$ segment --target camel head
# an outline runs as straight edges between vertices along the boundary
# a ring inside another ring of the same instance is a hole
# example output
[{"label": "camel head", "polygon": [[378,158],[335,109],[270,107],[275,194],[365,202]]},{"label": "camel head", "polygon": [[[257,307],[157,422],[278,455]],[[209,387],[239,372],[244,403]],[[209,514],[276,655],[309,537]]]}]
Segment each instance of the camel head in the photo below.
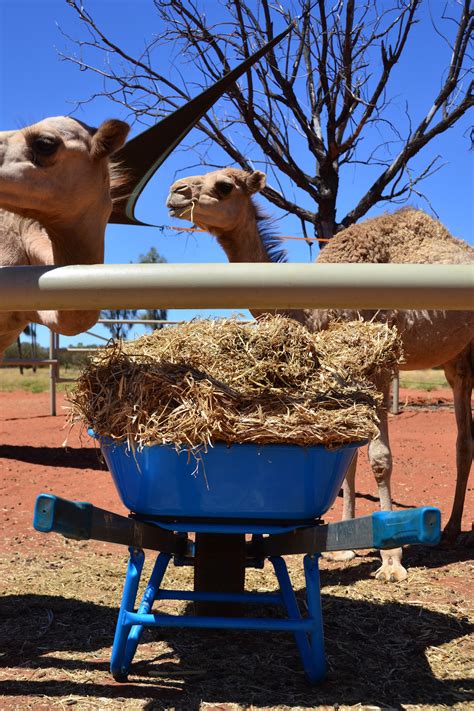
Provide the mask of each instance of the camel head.
[{"label": "camel head", "polygon": [[199,176],[192,176],[178,180],[172,185],[166,202],[170,216],[190,221],[215,236],[230,262],[249,262],[286,261],[286,251],[282,249],[280,239],[273,234],[268,218],[252,200],[252,196],[265,187],[266,175],[260,171],[247,171],[231,168],[225,168]]},{"label": "camel head", "polygon": [[166,204],[169,209],[170,216],[190,221],[214,235],[220,237],[246,227],[246,223],[250,220],[255,221],[255,207],[252,203],[251,196],[264,188],[266,180],[265,174],[259,171],[250,172],[232,168],[225,168],[199,176],[190,176],[176,181],[171,187]]},{"label": "camel head", "polygon": [[97,233],[97,227],[104,231],[112,209],[109,157],[124,144],[129,130],[128,124],[114,119],[106,121],[97,129],[91,128],[79,121],[68,117],[51,117],[20,130],[0,132],[0,208],[38,221],[47,229],[62,229],[79,221],[93,233]]},{"label": "camel head", "polygon": [[[56,117],[47,119],[21,130],[0,132],[0,226],[3,230],[0,240],[0,264],[11,266],[28,264],[35,265],[93,264],[103,262],[105,229],[112,210],[112,191],[120,182],[119,172],[109,159],[124,143],[130,127],[120,120],[107,120],[97,130],[69,117]],[[37,311],[0,314],[0,350],[14,340],[29,321],[49,326],[53,331],[67,335],[72,335],[88,329],[97,321],[99,311]]]}]

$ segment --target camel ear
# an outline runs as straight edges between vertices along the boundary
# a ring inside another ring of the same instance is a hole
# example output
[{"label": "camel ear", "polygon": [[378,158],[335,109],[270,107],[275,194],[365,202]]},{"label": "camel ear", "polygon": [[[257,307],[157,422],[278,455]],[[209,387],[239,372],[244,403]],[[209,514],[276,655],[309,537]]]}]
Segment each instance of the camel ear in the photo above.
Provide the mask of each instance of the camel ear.
[{"label": "camel ear", "polygon": [[266,183],[266,176],[263,172],[259,171],[254,171],[248,174],[246,178],[246,183],[249,194],[253,194],[261,191],[265,187]]},{"label": "camel ear", "polygon": [[124,144],[131,126],[126,123],[116,119],[112,119],[104,122],[97,130],[92,139],[92,143],[91,154],[93,159],[96,160],[109,156],[121,148]]}]

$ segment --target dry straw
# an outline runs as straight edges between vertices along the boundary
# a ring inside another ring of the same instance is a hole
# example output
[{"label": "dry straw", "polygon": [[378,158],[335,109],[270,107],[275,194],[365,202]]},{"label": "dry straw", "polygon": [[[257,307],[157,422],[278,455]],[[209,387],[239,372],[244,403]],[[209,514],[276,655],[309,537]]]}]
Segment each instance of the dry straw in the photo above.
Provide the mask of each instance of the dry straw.
[{"label": "dry straw", "polygon": [[374,383],[395,368],[401,357],[400,344],[395,330],[383,324],[362,321],[333,323],[326,331],[311,333],[294,320],[279,316],[266,316],[251,324],[243,324],[234,319],[197,320],[175,327],[168,327],[130,342],[112,344],[96,355],[77,381],[76,389],[69,395],[71,423],[80,421],[100,435],[127,442],[131,448],[160,443],[191,448],[211,445],[215,442],[240,443],[244,442],[334,446],[377,436],[377,410],[383,403]]}]

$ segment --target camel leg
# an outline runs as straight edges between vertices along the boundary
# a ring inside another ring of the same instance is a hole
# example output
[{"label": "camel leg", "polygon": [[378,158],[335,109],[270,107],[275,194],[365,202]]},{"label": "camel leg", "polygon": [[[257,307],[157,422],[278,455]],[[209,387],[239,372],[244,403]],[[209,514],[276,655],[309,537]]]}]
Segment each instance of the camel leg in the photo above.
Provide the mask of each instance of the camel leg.
[{"label": "camel leg", "polygon": [[474,353],[471,344],[456,357],[443,366],[446,377],[453,390],[455,415],[457,428],[456,451],[456,467],[457,473],[455,493],[451,514],[448,522],[444,530],[444,537],[448,542],[453,543],[461,532],[461,522],[468,480],[471,468],[473,453],[473,421],[471,407],[471,397],[473,385],[473,367],[472,358]]},{"label": "camel leg", "polygon": [[[368,452],[369,461],[377,483],[381,510],[392,510],[390,483],[392,468],[392,458],[389,439],[388,422],[389,383],[384,383],[381,389],[384,396],[384,409],[379,413],[380,421],[380,436],[369,443]],[[382,565],[376,572],[375,577],[380,580],[384,580],[388,582],[398,582],[407,578],[407,572],[401,563],[402,557],[402,548],[381,550]]]},{"label": "camel leg", "polygon": [[356,449],[353,458],[343,483],[343,509],[342,520],[354,519],[355,515],[355,478],[357,465],[358,453]]},{"label": "camel leg", "polygon": [[[353,458],[343,483],[343,509],[342,520],[354,519],[355,515],[355,479],[357,463],[357,449]],[[326,552],[322,554],[325,559],[336,561],[345,561],[353,559],[356,555],[355,551],[349,550],[344,551]]]}]

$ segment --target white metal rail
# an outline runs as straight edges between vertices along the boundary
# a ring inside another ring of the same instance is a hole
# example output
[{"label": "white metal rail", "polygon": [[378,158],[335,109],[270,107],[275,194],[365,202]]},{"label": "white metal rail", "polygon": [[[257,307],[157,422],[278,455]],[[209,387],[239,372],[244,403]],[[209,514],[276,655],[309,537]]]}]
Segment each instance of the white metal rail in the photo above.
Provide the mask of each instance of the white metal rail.
[{"label": "white metal rail", "polygon": [[46,309],[78,310],[124,308],[177,308],[253,308],[266,310],[308,308],[365,309],[423,309],[474,310],[474,265],[356,264],[275,264],[236,263],[232,264],[169,264],[85,265],[57,267],[0,267],[0,311],[14,311]]},{"label": "white metal rail", "polygon": [[[202,264],[80,265],[60,267],[0,267],[0,311],[44,310],[48,309],[81,310],[132,308],[187,308],[253,308],[266,310],[312,308],[355,309],[415,309],[474,310],[474,265],[358,264]],[[57,358],[57,336],[51,334],[50,355],[44,363],[50,366],[52,415],[56,410],[56,384],[59,380]],[[137,323],[136,319],[128,319],[127,323]]]}]

